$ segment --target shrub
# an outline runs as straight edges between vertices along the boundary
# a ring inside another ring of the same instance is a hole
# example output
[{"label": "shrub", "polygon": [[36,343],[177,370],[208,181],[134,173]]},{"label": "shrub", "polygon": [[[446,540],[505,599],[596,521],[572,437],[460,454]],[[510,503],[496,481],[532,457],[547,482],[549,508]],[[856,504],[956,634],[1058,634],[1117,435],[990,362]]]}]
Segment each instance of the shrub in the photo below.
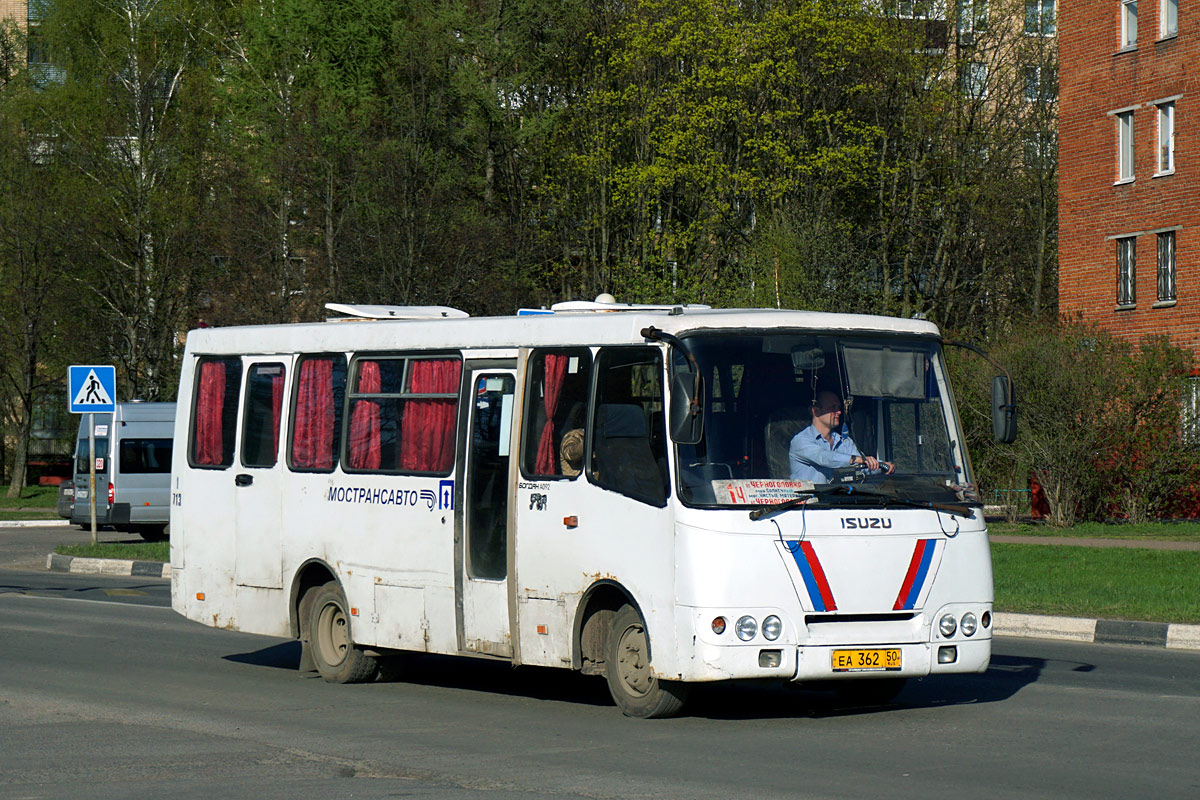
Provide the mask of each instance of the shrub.
[{"label": "shrub", "polygon": [[977,480],[983,490],[1027,488],[1031,476],[1041,484],[1048,502],[1050,523],[1061,527],[1080,519],[1095,520],[1118,516],[1137,522],[1168,513],[1182,491],[1197,478],[1200,461],[1180,437],[1181,391],[1191,366],[1191,353],[1169,343],[1164,337],[1148,337],[1135,346],[1092,327],[1067,323],[1033,323],[1013,331],[1005,340],[994,344],[991,355],[1013,375],[1017,389],[1019,436],[1014,446],[997,445],[990,436],[990,380],[995,368],[973,355],[951,350],[950,357],[969,446],[976,457]]}]

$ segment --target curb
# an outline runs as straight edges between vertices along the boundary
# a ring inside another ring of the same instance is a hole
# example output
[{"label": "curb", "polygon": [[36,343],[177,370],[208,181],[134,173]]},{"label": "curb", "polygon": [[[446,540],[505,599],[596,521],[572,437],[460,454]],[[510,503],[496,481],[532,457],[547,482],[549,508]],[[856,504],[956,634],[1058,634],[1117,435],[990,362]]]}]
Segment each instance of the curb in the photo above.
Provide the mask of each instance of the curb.
[{"label": "curb", "polygon": [[[1200,625],[1064,617],[995,612],[993,635],[1113,644],[1154,646],[1172,649],[1200,650]],[[49,554],[47,558],[47,570],[72,573],[169,578],[172,572],[169,563],[89,558]]]},{"label": "curb", "polygon": [[74,557],[52,553],[47,556],[47,569],[51,571],[60,571],[81,574],[93,574],[128,577],[132,576],[143,577],[170,578],[171,574],[170,563],[109,559]]},{"label": "curb", "polygon": [[16,520],[6,521],[0,520],[0,528],[18,528],[41,527],[58,527],[71,524],[68,519],[60,519],[58,520]]},{"label": "curb", "polygon": [[1104,620],[1068,617],[1046,616],[997,612],[995,616],[994,633],[1000,635],[1114,644],[1153,646],[1175,649],[1200,650],[1200,625],[1116,620]]}]

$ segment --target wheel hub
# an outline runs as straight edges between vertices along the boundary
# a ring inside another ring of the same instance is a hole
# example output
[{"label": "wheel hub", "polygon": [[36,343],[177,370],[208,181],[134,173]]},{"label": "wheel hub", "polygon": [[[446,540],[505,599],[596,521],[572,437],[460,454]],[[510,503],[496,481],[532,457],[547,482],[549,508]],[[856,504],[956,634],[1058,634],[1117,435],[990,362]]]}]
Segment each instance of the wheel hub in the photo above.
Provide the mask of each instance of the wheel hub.
[{"label": "wheel hub", "polygon": [[640,627],[632,627],[623,632],[618,649],[618,673],[623,684],[633,693],[644,696],[653,686],[653,676],[647,656],[647,643],[644,630]]},{"label": "wheel hub", "polygon": [[343,662],[350,648],[350,639],[348,631],[348,623],[343,609],[335,603],[329,603],[322,610],[319,616],[316,634],[316,642],[323,661],[327,664],[335,667]]}]

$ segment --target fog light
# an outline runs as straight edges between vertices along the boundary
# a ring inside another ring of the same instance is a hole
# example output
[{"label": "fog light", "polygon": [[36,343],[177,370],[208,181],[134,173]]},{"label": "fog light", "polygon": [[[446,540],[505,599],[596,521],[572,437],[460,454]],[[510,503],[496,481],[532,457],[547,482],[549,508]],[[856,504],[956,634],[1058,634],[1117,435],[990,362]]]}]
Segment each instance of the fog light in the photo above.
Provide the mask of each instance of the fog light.
[{"label": "fog light", "polygon": [[956,662],[957,656],[957,650],[956,646],[942,646],[938,648],[937,658],[938,664],[950,664]]},{"label": "fog light", "polygon": [[747,616],[740,617],[736,624],[736,631],[737,635],[741,640],[746,641],[753,639],[757,632],[758,628],[757,622],[753,617]]},{"label": "fog light", "polygon": [[765,668],[775,668],[780,667],[782,655],[782,650],[760,650],[758,661],[760,667]]},{"label": "fog light", "polygon": [[991,615],[989,611],[984,611],[982,615],[981,620],[982,625],[985,629],[989,628],[992,620]]},{"label": "fog light", "polygon": [[782,630],[782,625],[781,621],[777,616],[771,615],[764,620],[762,626],[762,632],[764,637],[770,641],[774,641],[779,638]]},{"label": "fog light", "polygon": [[946,638],[952,637],[955,633],[957,629],[957,623],[955,617],[951,614],[946,614],[939,620],[939,630],[942,636]]},{"label": "fog light", "polygon": [[977,620],[974,614],[970,612],[966,612],[961,619],[961,630],[964,636],[970,637],[977,631]]},{"label": "fog light", "polygon": [[726,629],[726,621],[724,617],[718,616],[712,620],[711,627],[714,633],[719,635],[724,633]]}]

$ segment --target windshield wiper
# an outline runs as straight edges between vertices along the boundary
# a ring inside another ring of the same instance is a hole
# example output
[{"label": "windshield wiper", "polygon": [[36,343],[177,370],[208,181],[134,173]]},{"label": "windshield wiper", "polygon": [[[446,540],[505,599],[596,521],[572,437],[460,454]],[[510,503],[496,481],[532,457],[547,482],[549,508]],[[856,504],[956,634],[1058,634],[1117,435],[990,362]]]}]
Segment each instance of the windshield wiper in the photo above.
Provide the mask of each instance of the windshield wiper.
[{"label": "windshield wiper", "polygon": [[814,497],[823,498],[835,495],[867,497],[883,501],[883,505],[897,504],[912,507],[940,511],[965,517],[971,516],[971,511],[967,504],[950,504],[927,501],[912,500],[889,493],[870,489],[858,488],[848,484],[839,484],[823,488],[814,488],[795,498],[751,511],[750,520],[757,520],[770,514],[790,509],[806,502]]}]

